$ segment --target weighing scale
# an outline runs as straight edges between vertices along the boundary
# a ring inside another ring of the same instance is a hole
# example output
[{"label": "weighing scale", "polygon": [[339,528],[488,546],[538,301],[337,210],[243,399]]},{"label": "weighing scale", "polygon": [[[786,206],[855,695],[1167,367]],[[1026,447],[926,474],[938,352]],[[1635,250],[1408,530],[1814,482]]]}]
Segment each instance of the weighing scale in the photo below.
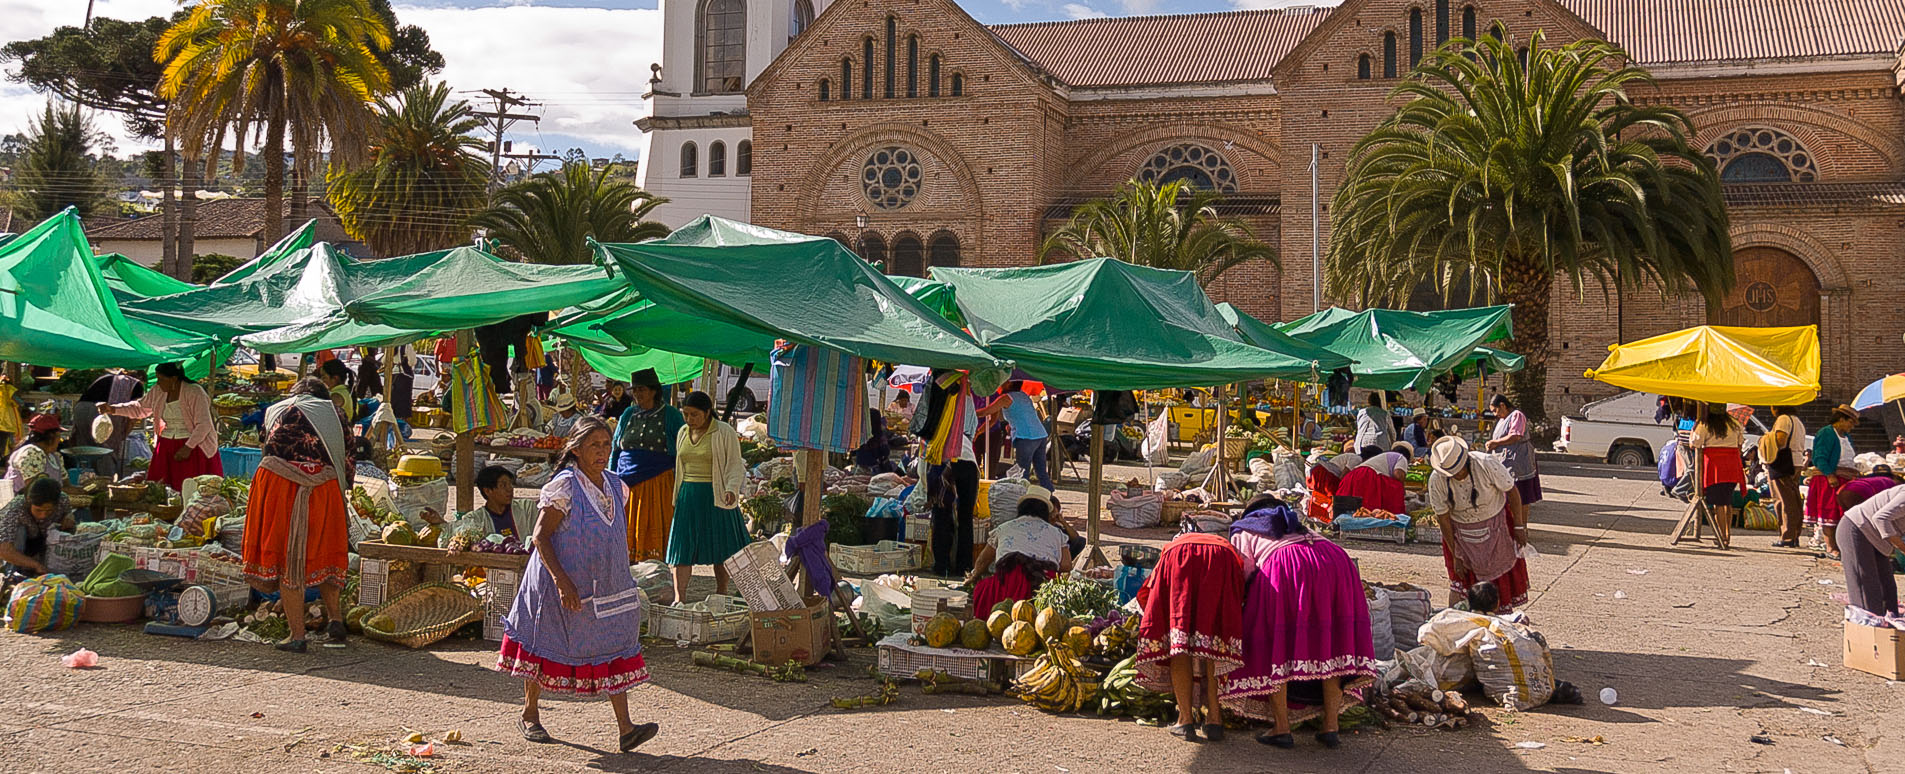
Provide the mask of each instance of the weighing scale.
[{"label": "weighing scale", "polygon": [[145,626],[145,633],[196,638],[205,631],[218,612],[217,596],[210,587],[202,585],[181,586],[183,580],[154,571],[136,569],[127,571],[120,576],[121,580],[139,587],[147,592],[144,615],[150,620]]}]

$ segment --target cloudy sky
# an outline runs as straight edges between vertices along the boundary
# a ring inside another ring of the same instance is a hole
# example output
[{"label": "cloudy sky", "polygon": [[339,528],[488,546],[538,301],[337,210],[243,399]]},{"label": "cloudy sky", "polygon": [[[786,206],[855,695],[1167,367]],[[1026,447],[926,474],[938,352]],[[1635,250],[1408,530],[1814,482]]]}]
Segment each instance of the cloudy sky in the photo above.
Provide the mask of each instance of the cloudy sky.
[{"label": "cloudy sky", "polygon": [[[526,124],[510,135],[519,151],[532,147],[550,152],[577,146],[598,157],[618,153],[635,157],[641,137],[631,122],[645,113],[643,99],[651,63],[660,61],[660,16],[655,0],[395,0],[399,20],[425,28],[447,65],[438,76],[456,89],[509,88],[544,103],[540,128]],[[1289,5],[1331,5],[1339,0],[965,0],[961,5],[984,24],[1117,15],[1178,13]],[[0,0],[0,42],[40,37],[60,26],[82,24],[87,0]],[[0,134],[22,132],[45,99],[20,84],[0,80]],[[178,0],[94,0],[97,16],[134,19],[170,13],[179,6]],[[99,128],[118,134],[117,121],[102,115]],[[137,146],[121,137],[120,152]]]}]

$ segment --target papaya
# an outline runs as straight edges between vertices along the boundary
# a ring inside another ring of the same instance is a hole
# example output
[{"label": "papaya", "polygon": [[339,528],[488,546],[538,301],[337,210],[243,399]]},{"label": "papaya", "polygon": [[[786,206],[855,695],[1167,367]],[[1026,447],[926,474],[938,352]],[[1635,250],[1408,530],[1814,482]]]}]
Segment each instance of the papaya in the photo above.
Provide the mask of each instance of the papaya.
[{"label": "papaya", "polygon": [[1063,642],[1074,655],[1081,657],[1093,654],[1093,639],[1086,627],[1080,626],[1071,626],[1063,638]]},{"label": "papaya", "polygon": [[368,629],[382,632],[389,633],[395,628],[394,620],[389,615],[379,614],[380,615],[371,616],[363,621],[363,626]]},{"label": "papaya", "polygon": [[1039,612],[1035,620],[1035,632],[1041,640],[1049,640],[1058,638],[1064,635],[1071,624],[1065,615],[1052,608],[1047,608]]},{"label": "papaya", "polygon": [[1001,643],[1007,653],[1016,656],[1028,656],[1037,649],[1039,642],[1031,624],[1021,621],[1015,621],[1007,627],[1001,639]]},{"label": "papaya", "polygon": [[964,648],[972,650],[984,650],[991,644],[991,635],[987,622],[974,619],[966,622],[961,626],[958,639],[959,645]]},{"label": "papaya", "polygon": [[990,636],[996,639],[1002,637],[1006,629],[1013,621],[1009,612],[995,610],[985,622]]},{"label": "papaya", "polygon": [[961,630],[958,621],[949,613],[939,613],[929,620],[925,628],[924,633],[928,646],[935,648],[945,648],[950,646],[959,638]]},{"label": "papaya", "polygon": [[1029,601],[1022,600],[1015,603],[1012,608],[1012,617],[1014,621],[1023,622],[1029,624],[1035,623],[1038,611],[1036,607]]},{"label": "papaya", "polygon": [[989,613],[1006,612],[1009,616],[1015,604],[1015,600],[1006,599],[996,603]]},{"label": "papaya", "polygon": [[347,612],[345,619],[347,625],[347,629],[353,633],[361,634],[363,630],[363,621],[373,608],[365,605],[359,605],[351,608]]}]

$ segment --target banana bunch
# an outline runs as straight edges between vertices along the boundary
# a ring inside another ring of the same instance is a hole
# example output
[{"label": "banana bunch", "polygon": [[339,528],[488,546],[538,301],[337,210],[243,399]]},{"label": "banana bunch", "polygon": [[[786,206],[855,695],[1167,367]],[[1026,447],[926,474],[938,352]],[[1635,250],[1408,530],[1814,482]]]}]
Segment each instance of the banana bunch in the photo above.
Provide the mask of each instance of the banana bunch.
[{"label": "banana bunch", "polygon": [[1176,711],[1174,700],[1170,695],[1151,691],[1137,684],[1136,656],[1132,655],[1115,665],[1105,676],[1097,709],[1101,715],[1114,716],[1127,716],[1143,719],[1159,719],[1173,716]]},{"label": "banana bunch", "polygon": [[1046,712],[1063,713],[1076,711],[1089,702],[1096,701],[1100,685],[1090,678],[1095,677],[1062,642],[1054,638],[1043,653],[1037,657],[1031,670],[1014,681],[1012,694]]},{"label": "banana bunch", "polygon": [[1094,639],[1094,646],[1098,654],[1108,658],[1122,658],[1129,653],[1135,641],[1140,619],[1139,615],[1129,615],[1117,624],[1104,628]]}]

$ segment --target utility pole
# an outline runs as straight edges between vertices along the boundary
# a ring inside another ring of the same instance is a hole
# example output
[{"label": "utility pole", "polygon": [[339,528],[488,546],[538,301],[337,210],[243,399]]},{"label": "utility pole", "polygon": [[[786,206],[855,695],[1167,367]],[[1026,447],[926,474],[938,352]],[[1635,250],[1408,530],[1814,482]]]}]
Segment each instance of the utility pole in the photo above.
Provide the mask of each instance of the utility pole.
[{"label": "utility pole", "polygon": [[[473,111],[471,115],[490,121],[493,137],[490,150],[492,165],[487,189],[493,194],[498,185],[504,148],[503,136],[508,127],[518,121],[540,122],[539,114],[511,112],[511,108],[540,108],[543,104],[527,101],[521,94],[505,89],[480,89],[480,93],[489,97],[495,109],[488,111]],[[512,153],[511,158],[520,157]],[[523,154],[531,157],[537,154]]]}]

